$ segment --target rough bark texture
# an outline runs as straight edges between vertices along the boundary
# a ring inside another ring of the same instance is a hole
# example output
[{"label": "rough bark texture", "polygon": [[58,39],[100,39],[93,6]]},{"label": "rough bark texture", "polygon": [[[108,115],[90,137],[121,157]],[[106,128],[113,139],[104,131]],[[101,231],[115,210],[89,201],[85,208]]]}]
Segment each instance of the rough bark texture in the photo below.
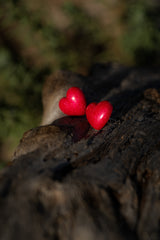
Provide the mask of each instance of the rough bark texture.
[{"label": "rough bark texture", "polygon": [[0,176],[0,240],[7,240],[54,240],[150,240],[160,240],[160,90],[160,71],[153,69],[130,69],[114,64],[95,65],[87,78],[82,78],[85,94],[90,93],[87,97],[88,101],[110,100],[114,107],[112,117],[102,130],[97,131],[90,127],[85,117],[63,117],[55,120],[52,124],[38,127],[25,133],[15,152],[13,164],[2,172]]}]

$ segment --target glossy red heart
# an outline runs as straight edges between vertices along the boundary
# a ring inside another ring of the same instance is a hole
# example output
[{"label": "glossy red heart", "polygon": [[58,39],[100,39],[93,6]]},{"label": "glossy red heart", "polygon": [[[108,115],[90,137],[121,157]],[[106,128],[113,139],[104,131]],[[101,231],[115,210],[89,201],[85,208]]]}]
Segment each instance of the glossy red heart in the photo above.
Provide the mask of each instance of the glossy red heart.
[{"label": "glossy red heart", "polygon": [[62,98],[59,102],[59,106],[62,112],[68,115],[73,116],[80,116],[85,114],[86,106],[86,100],[84,95],[82,91],[82,90],[77,87],[70,87],[67,92],[66,97]]},{"label": "glossy red heart", "polygon": [[98,104],[94,103],[89,104],[87,108],[86,109],[86,116],[91,126],[97,130],[99,130],[103,128],[108,121],[110,117],[113,110],[113,106],[107,101],[103,101],[99,103]]}]

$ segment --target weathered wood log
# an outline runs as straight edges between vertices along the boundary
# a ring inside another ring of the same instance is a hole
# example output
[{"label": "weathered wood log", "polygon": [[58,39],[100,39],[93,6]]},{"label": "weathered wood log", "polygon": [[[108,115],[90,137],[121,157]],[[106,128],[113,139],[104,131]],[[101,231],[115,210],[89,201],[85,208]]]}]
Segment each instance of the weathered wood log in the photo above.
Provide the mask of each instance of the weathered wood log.
[{"label": "weathered wood log", "polygon": [[[0,179],[0,240],[7,240],[43,240],[47,239],[62,240],[98,240],[130,240],[160,240],[160,234],[160,71],[155,69],[145,69],[127,68],[114,64],[96,65],[87,77],[78,76],[88,101],[108,100],[113,104],[114,110],[111,118],[102,130],[97,131],[90,127],[85,117],[61,117],[49,124],[35,128],[25,133],[16,150],[14,156],[13,164],[1,172]],[[54,105],[53,115],[56,110]],[[64,87],[60,83],[59,88]],[[51,97],[53,104],[55,99]],[[46,111],[46,119],[48,119]]]}]

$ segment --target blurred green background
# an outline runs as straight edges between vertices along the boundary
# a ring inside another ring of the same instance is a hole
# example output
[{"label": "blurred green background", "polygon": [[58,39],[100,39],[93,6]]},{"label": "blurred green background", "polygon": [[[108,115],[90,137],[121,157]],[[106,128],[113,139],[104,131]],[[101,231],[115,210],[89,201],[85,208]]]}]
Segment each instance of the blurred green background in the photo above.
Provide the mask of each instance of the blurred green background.
[{"label": "blurred green background", "polygon": [[42,113],[41,94],[42,87],[45,77],[58,69],[65,69],[78,72],[79,73],[86,74],[92,64],[100,62],[116,61],[126,65],[146,66],[158,66],[160,62],[160,5],[159,0],[134,0],[73,0],[69,1],[61,0],[0,0],[0,169],[10,160],[14,150],[23,134],[27,130],[36,126],[40,123]]}]

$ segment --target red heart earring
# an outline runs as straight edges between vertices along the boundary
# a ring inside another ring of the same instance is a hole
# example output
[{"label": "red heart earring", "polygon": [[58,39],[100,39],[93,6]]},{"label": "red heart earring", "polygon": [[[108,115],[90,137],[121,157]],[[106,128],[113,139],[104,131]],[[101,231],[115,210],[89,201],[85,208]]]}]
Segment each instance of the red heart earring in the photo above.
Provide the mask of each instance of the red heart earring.
[{"label": "red heart earring", "polygon": [[81,89],[80,89],[76,87],[72,87],[68,89],[66,96],[59,101],[59,106],[62,112],[68,115],[73,116],[80,116],[86,114],[87,119],[91,126],[97,130],[99,130],[103,128],[108,121],[110,117],[113,110],[113,106],[107,101],[103,101],[99,103],[98,104],[94,103],[89,104],[86,109],[86,102],[85,97]]},{"label": "red heart earring", "polygon": [[77,87],[70,87],[67,92],[66,97],[62,98],[59,102],[59,106],[62,112],[68,115],[73,116],[78,116],[85,115],[86,107],[86,102],[85,97],[82,91],[82,90]]},{"label": "red heart earring", "polygon": [[105,126],[105,125],[108,121],[110,117],[113,110],[113,106],[107,101],[103,101],[99,103],[98,104],[94,103],[89,104],[87,108],[86,109],[86,115],[87,119],[91,126],[97,130],[99,130]]}]

